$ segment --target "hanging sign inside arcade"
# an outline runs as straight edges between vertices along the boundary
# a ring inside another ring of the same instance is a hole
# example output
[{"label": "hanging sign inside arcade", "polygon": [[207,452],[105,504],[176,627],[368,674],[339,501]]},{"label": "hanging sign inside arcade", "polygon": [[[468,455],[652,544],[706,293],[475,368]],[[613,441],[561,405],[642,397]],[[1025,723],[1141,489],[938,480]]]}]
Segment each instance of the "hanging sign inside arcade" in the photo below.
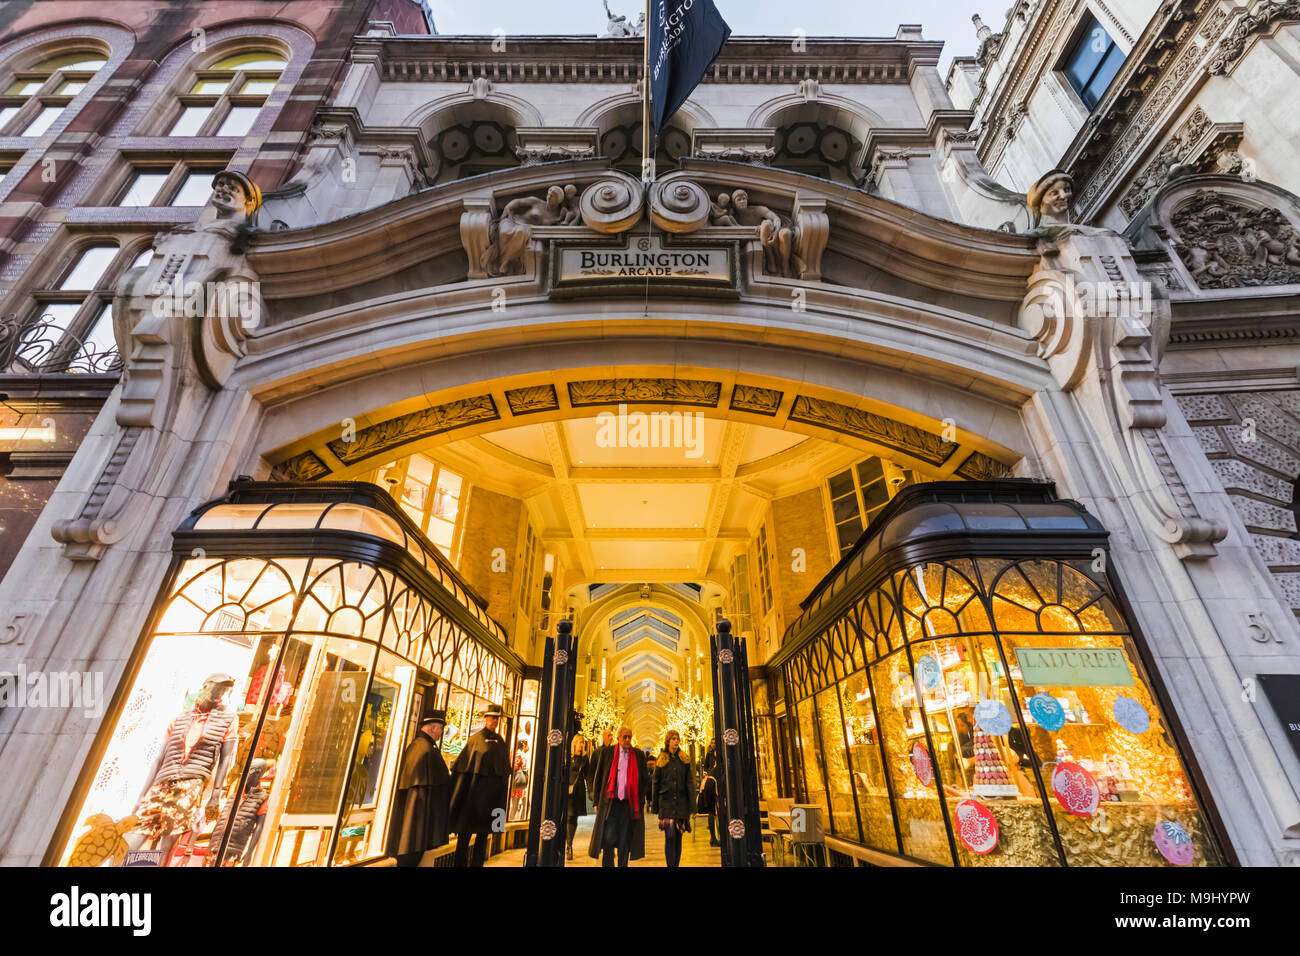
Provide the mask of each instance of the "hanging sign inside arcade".
[{"label": "hanging sign inside arcade", "polygon": [[1128,659],[1121,648],[1057,647],[1020,647],[1015,649],[1016,662],[1021,671],[1023,684],[1030,687],[1070,687],[1135,686]]},{"label": "hanging sign inside arcade", "polygon": [[658,234],[625,237],[624,246],[554,243],[551,250],[551,272],[550,295],[557,296],[642,293],[646,291],[693,292],[717,295],[739,295],[738,246],[733,242],[704,245],[666,245]]}]

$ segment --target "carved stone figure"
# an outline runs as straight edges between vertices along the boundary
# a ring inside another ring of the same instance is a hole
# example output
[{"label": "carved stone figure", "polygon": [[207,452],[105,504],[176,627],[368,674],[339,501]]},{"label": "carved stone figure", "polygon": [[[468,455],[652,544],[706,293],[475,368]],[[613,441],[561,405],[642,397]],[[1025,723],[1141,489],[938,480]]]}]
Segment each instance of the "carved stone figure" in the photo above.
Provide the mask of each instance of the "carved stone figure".
[{"label": "carved stone figure", "polygon": [[1217,289],[1300,283],[1300,240],[1294,227],[1281,210],[1274,208],[1255,209],[1229,199],[1212,190],[1199,190],[1172,215],[1170,223],[1177,238],[1174,247],[1199,287]]},{"label": "carved stone figure", "polygon": [[569,225],[578,222],[579,214],[576,200],[578,192],[576,185],[562,187],[555,185],[548,188],[545,198],[531,197],[520,197],[508,202],[492,229],[489,243],[482,253],[481,267],[487,276],[495,276],[525,273],[524,259],[535,226],[548,225]]},{"label": "carved stone figure", "polygon": [[[146,265],[130,269],[119,283],[113,305],[114,335],[125,363],[115,421],[124,430],[78,516],[56,522],[50,531],[72,560],[98,560],[106,549],[134,528],[178,456],[188,455],[191,445],[164,437],[187,429],[206,414],[211,397],[220,391],[245,351],[248,332],[262,320],[257,278],[243,254],[253,215],[262,203],[260,189],[240,172],[222,171],[214,177],[211,197],[196,226],[181,227],[156,236],[153,257]],[[162,447],[173,449],[160,457]]]},{"label": "carved stone figure", "polygon": [[639,36],[644,36],[645,30],[645,15],[643,10],[639,15],[635,24],[629,24],[626,16],[613,14],[609,7],[608,0],[604,0],[604,5],[607,17],[607,32],[604,36],[608,38],[615,38]]},{"label": "carved stone figure", "polygon": [[710,225],[719,226],[736,226],[741,225],[732,213],[730,195],[724,191],[718,194],[716,201],[710,204]]},{"label": "carved stone figure", "polygon": [[1071,205],[1073,197],[1073,178],[1063,171],[1054,169],[1042,176],[1028,191],[1027,198],[1033,220],[1032,225],[1037,228],[1072,224]]},{"label": "carved stone figure", "polygon": [[739,226],[757,226],[759,239],[763,249],[766,270],[772,274],[788,277],[802,272],[805,264],[794,254],[796,229],[768,206],[749,203],[747,190],[737,189],[732,193],[730,207],[732,216]]}]

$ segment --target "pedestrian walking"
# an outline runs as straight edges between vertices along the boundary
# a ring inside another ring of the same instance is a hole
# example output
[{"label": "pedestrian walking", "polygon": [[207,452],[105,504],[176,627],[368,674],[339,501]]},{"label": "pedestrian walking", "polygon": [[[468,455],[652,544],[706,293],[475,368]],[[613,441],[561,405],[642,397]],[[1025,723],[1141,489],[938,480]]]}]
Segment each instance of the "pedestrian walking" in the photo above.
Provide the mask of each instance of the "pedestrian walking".
[{"label": "pedestrian walking", "polygon": [[448,843],[450,776],[439,746],[446,718],[444,710],[434,708],[422,719],[420,729],[403,753],[396,783],[397,793],[394,801],[386,849],[396,860],[399,867],[417,867],[425,852]]},{"label": "pedestrian walking", "polygon": [[571,749],[568,790],[566,860],[574,860],[573,844],[578,824],[578,818],[586,812],[587,781],[590,774],[587,741],[580,733],[574,737]]},{"label": "pedestrian walking", "polygon": [[588,853],[591,858],[600,858],[604,867],[613,867],[616,853],[618,867],[627,867],[629,860],[644,858],[644,816],[642,806],[649,779],[644,753],[632,747],[632,730],[625,726],[619,729],[617,746],[603,748],[594,775],[597,791],[597,811]]},{"label": "pedestrian walking", "polygon": [[695,793],[689,755],[680,745],[680,736],[676,730],[668,730],[662,751],[655,762],[653,810],[659,815],[659,827],[664,833],[665,858],[668,867],[679,867],[682,850],[682,834],[690,831],[690,818],[693,812]]},{"label": "pedestrian walking", "polygon": [[[502,711],[499,705],[489,705],[484,716],[484,728],[470,737],[451,768],[452,782],[450,803],[451,827],[458,837],[453,862],[455,867],[482,866],[486,858],[487,844],[493,831],[503,832],[510,777],[509,755],[505,741],[496,731]],[[471,837],[474,843],[472,858],[470,854]]]}]

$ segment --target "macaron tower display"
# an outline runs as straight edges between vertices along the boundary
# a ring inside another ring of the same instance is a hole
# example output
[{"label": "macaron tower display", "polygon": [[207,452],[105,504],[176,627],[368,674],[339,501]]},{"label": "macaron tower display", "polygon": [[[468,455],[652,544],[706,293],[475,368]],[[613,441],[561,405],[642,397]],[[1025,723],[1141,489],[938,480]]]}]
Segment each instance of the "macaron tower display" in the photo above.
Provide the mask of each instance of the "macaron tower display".
[{"label": "macaron tower display", "polygon": [[973,742],[975,766],[973,792],[978,796],[987,798],[1008,797],[1017,797],[1019,793],[1017,786],[1013,783],[1003,760],[991,736],[981,731],[976,731],[973,737]]}]

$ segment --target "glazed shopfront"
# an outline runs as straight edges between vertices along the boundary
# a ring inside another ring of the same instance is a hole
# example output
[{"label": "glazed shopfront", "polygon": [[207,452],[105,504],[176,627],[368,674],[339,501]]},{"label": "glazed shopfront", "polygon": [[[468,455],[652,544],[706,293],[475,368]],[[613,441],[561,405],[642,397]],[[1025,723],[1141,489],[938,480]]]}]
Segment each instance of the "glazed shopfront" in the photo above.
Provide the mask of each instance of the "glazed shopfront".
[{"label": "glazed shopfront", "polygon": [[[113,859],[125,865],[327,866],[382,860],[399,759],[425,711],[436,706],[448,713],[442,750],[449,764],[475,730],[488,703],[505,707],[501,730],[527,777],[535,686],[479,598],[390,496],[372,484],[356,482],[305,484],[239,481],[224,498],[198,508],[175,533],[172,568],[63,820],[62,864],[90,865]],[[512,800],[511,819],[526,819],[526,800]]]},{"label": "glazed shopfront", "polygon": [[901,491],[805,602],[769,672],[772,706],[755,694],[760,750],[777,756],[763,772],[765,793],[778,789],[820,808],[832,849],[867,848],[871,860],[967,866],[1216,866],[1231,862],[1194,775],[1108,564],[1107,533],[1080,505],[1057,499],[1049,482],[1005,481],[918,485]]}]

